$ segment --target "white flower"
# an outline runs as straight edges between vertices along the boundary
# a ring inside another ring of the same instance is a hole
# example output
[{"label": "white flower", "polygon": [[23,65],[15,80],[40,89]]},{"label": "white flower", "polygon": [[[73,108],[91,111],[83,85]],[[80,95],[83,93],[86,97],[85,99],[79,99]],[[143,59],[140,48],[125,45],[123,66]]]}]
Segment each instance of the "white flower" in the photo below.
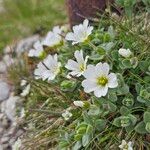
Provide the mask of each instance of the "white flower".
[{"label": "white flower", "polygon": [[73,26],[73,32],[70,32],[67,34],[65,39],[69,41],[73,41],[72,43],[73,45],[81,42],[85,42],[88,38],[88,36],[92,33],[93,27],[94,26],[89,26],[89,24],[88,26],[89,22],[86,18],[83,23],[84,24],[81,24]]},{"label": "white flower", "polygon": [[20,95],[23,97],[27,96],[29,94],[30,90],[30,84],[28,84],[24,89]]},{"label": "white flower", "polygon": [[26,80],[21,80],[20,86],[24,86],[28,83],[27,82]]},{"label": "white flower", "polygon": [[55,26],[52,31],[48,32],[48,33],[46,37],[43,42],[43,45],[51,47],[53,47],[60,44],[62,42],[62,38],[60,34],[61,34],[61,28],[60,30],[59,26]]},{"label": "white flower", "polygon": [[63,114],[62,112],[62,117],[67,121],[68,120],[72,117],[72,113],[70,113],[67,109]]},{"label": "white flower", "polygon": [[21,139],[19,137],[18,139],[14,144],[12,147],[12,150],[19,150],[21,147]]},{"label": "white flower", "polygon": [[40,78],[44,80],[48,79],[48,81],[50,80],[54,80],[57,74],[59,73],[61,64],[62,63],[58,62],[57,54],[53,55],[55,56],[49,55],[48,54],[47,58],[45,58],[43,62],[41,62],[37,65],[37,69],[35,69],[34,74],[36,79],[40,79]]},{"label": "white flower", "polygon": [[83,107],[84,106],[84,102],[80,101],[75,101],[73,102],[75,106],[79,107]]},{"label": "white flower", "polygon": [[131,141],[127,143],[125,140],[122,140],[122,142],[120,146],[119,144],[119,148],[123,150],[133,150],[133,143]]},{"label": "white flower", "polygon": [[132,55],[132,51],[131,53],[130,49],[126,49],[120,48],[118,52],[119,52],[120,55],[126,58],[130,57]]},{"label": "white flower", "polygon": [[33,46],[34,49],[31,49],[28,54],[29,57],[39,57],[43,55],[44,50],[42,45],[41,45],[40,41],[37,41]]},{"label": "white flower", "polygon": [[80,51],[75,51],[74,55],[76,59],[76,61],[75,61],[71,59],[69,59],[65,67],[69,70],[71,70],[73,71],[69,73],[69,75],[76,76],[78,77],[82,75],[86,69],[86,65],[88,58],[88,57],[87,55],[84,61],[83,54],[82,50]]},{"label": "white flower", "polygon": [[115,74],[114,73],[110,73],[109,75],[109,65],[106,63],[98,63],[96,66],[90,65],[87,66],[87,70],[85,71],[83,75],[86,79],[82,82],[82,86],[84,87],[84,91],[87,93],[89,93],[93,91],[94,91],[94,95],[97,97],[101,97],[106,95],[108,91],[108,88],[114,88],[118,86],[117,78]]}]

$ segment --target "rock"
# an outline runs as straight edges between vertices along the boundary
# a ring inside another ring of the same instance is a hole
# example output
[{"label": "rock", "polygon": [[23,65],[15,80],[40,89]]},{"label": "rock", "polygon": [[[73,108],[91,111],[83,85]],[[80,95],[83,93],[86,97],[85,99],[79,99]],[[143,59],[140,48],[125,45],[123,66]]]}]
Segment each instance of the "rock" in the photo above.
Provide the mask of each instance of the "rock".
[{"label": "rock", "polygon": [[5,47],[3,51],[4,51],[5,54],[9,54],[13,52],[14,52],[15,47],[15,43],[14,45],[9,45]]},{"label": "rock", "polygon": [[4,130],[2,129],[4,128],[0,127],[0,135],[2,135]]},{"label": "rock", "polygon": [[1,143],[3,144],[8,143],[9,139],[9,137],[7,136],[1,138]]},{"label": "rock", "polygon": [[39,41],[39,35],[36,35],[32,36],[28,38],[22,40],[18,42],[17,46],[16,46],[15,50],[18,55],[20,55],[22,52],[27,51],[33,46],[33,42],[34,44],[38,39]]},{"label": "rock", "polygon": [[14,62],[13,58],[9,55],[8,54],[3,56],[3,61],[6,65],[8,67],[14,63]]},{"label": "rock", "polygon": [[20,97],[16,96],[12,96],[12,95],[8,98],[10,99],[8,99],[4,102],[2,110],[12,122],[15,122],[16,118],[16,102],[20,100]]},{"label": "rock", "polygon": [[5,82],[1,80],[0,81],[0,101],[6,100],[9,96],[10,94],[10,86]]},{"label": "rock", "polygon": [[5,73],[7,69],[7,68],[6,64],[2,61],[0,61],[0,73]]},{"label": "rock", "polygon": [[0,119],[1,125],[3,128],[4,129],[8,129],[10,125],[10,122],[6,116],[4,114],[3,118]]}]

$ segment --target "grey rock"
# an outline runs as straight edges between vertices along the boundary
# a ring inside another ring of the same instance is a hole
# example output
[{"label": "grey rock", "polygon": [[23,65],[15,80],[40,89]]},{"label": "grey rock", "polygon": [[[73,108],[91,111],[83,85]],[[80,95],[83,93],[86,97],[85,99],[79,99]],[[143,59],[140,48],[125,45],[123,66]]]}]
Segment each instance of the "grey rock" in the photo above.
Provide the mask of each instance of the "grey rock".
[{"label": "grey rock", "polygon": [[14,61],[12,57],[9,55],[7,54],[3,56],[3,61],[6,65],[8,67],[14,63]]},{"label": "grey rock", "polygon": [[17,46],[16,46],[15,50],[18,55],[20,55],[22,52],[27,51],[33,46],[33,42],[34,44],[38,39],[39,41],[39,35],[36,35],[32,36],[28,38],[22,40],[18,42]]},{"label": "grey rock", "polygon": [[2,129],[6,129],[9,128],[10,124],[10,122],[6,116],[5,116],[0,120],[1,122],[1,126],[4,128]]},{"label": "grey rock", "polygon": [[1,126],[0,128],[0,135],[2,135],[4,131],[4,130]]},{"label": "grey rock", "polygon": [[5,73],[7,69],[7,68],[6,64],[2,61],[0,61],[0,73]]},{"label": "grey rock", "polygon": [[15,122],[16,118],[16,102],[20,100],[20,97],[11,95],[9,98],[9,99],[6,100],[3,104],[3,106],[2,111],[7,115],[8,119],[12,121],[13,122]]},{"label": "grey rock", "polygon": [[10,138],[7,136],[5,136],[1,138],[1,143],[3,144],[8,143]]},{"label": "grey rock", "polygon": [[0,81],[0,101],[6,100],[9,96],[10,94],[10,86],[5,82],[1,80]]}]

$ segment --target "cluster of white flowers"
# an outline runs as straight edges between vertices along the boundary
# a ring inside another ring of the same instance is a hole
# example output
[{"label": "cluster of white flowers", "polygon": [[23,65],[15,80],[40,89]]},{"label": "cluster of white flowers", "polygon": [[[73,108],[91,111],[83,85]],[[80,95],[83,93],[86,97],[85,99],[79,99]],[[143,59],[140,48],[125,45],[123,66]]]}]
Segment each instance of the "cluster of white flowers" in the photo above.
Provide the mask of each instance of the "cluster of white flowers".
[{"label": "cluster of white flowers", "polygon": [[[116,74],[112,73],[109,74],[109,65],[106,63],[98,63],[96,66],[90,65],[87,66],[88,56],[84,57],[86,58],[84,60],[83,52],[82,50],[78,51],[79,50],[75,51],[74,56],[76,60],[69,59],[66,65],[65,66],[67,69],[71,71],[68,75],[71,79],[70,75],[73,76],[79,77],[82,75],[86,78],[82,83],[83,88],[84,86],[84,91],[87,93],[94,92],[94,95],[97,97],[105,96],[108,92],[108,88],[114,88],[118,86]],[[53,80],[54,80],[57,74],[59,73],[61,64],[62,63],[58,62],[57,54],[53,55],[55,56],[50,55],[37,65],[37,67],[34,72],[35,78],[38,79],[42,79],[44,80],[48,79],[48,81]],[[87,40],[93,29],[93,26],[89,26],[89,22],[86,18],[86,20],[84,20],[83,24],[77,25],[73,27],[73,32],[71,32],[67,34],[65,39],[66,39],[74,42],[71,44],[76,44],[80,42],[84,42]],[[53,28],[53,31],[50,31],[47,35],[42,44],[50,47],[56,45],[62,41],[61,33],[61,29],[57,26]],[[40,56],[43,51],[43,48],[39,41],[34,45],[35,50],[31,50],[29,53],[29,56]],[[127,56],[127,52],[125,53],[124,51],[120,50],[119,49],[119,53],[123,55],[123,54]]]},{"label": "cluster of white flowers", "polygon": [[[69,59],[65,66],[69,71],[67,77],[71,78],[73,76],[78,77],[82,76],[85,78],[82,82],[82,88],[83,86],[85,92],[88,93],[94,92],[94,95],[99,98],[99,97],[106,96],[109,88],[115,88],[118,86],[117,75],[114,73],[109,73],[110,71],[110,67],[108,63],[104,62],[99,62],[97,65],[87,64],[89,56],[85,56],[82,54],[84,54],[82,50],[76,50],[74,53],[75,60],[73,59]],[[38,41],[33,45],[34,49],[29,50],[29,57],[39,57],[43,55],[44,51],[44,46],[53,47],[54,47],[61,44],[65,39],[72,42],[72,45],[85,42],[89,39],[90,34],[92,33],[93,28],[94,27],[89,25],[89,22],[86,18],[83,23],[84,24],[75,25],[73,28],[73,32],[70,32],[66,34],[65,38],[63,38],[62,33],[64,33],[63,29],[58,26],[54,27],[52,31],[49,32],[42,42]],[[54,80],[60,71],[61,64],[58,60],[58,58],[57,54],[51,55],[50,54],[42,61],[38,63],[36,70],[35,68],[34,74],[36,79],[48,80],[49,81]],[[128,49],[124,49],[122,48],[118,50],[119,55],[123,57],[128,58],[132,55],[132,52]],[[68,120],[73,115],[69,112],[68,108],[62,115],[65,120]],[[84,107],[84,102],[80,101],[75,101],[73,102],[76,107]],[[25,92],[24,90],[23,94],[24,96],[29,88],[30,87],[26,87]]]},{"label": "cluster of white flowers", "polygon": [[44,54],[45,53],[44,50],[43,46],[53,47],[59,45],[60,45],[63,40],[62,35],[61,37],[62,29],[59,28],[59,26],[55,26],[52,31],[48,32],[47,36],[46,36],[42,42],[38,41],[33,45],[33,49],[30,50],[28,54],[29,57],[42,57]]}]

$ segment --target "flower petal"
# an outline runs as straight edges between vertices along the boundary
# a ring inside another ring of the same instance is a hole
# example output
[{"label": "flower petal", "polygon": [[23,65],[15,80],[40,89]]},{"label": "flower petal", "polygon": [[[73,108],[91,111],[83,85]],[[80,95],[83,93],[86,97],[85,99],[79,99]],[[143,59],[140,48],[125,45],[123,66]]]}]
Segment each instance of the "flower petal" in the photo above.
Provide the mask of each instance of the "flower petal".
[{"label": "flower petal", "polygon": [[69,59],[65,67],[70,70],[78,70],[79,72],[79,67],[78,63],[71,59]]},{"label": "flower petal", "polygon": [[88,65],[87,68],[83,74],[84,77],[90,80],[95,80],[97,77],[95,71],[95,66],[91,65]]},{"label": "flower petal", "polygon": [[104,87],[99,87],[96,91],[95,89],[94,94],[97,98],[98,97],[106,96],[106,95],[108,91],[108,87],[106,86]]},{"label": "flower petal", "polygon": [[84,91],[87,93],[89,93],[96,90],[97,88],[98,90],[98,87],[96,83],[97,82],[94,82],[89,80],[85,80],[83,81],[82,82],[82,86],[84,87]]},{"label": "flower petal", "polygon": [[79,64],[84,64],[83,51],[81,50],[79,51],[75,51],[74,55],[76,59]]},{"label": "flower petal", "polygon": [[118,83],[116,74],[112,73],[111,72],[108,76],[108,87],[113,88],[114,88],[118,86]]},{"label": "flower petal", "polygon": [[109,72],[109,65],[106,63],[101,63],[101,62],[97,64],[96,67],[96,71],[97,75],[102,75],[107,76]]}]

